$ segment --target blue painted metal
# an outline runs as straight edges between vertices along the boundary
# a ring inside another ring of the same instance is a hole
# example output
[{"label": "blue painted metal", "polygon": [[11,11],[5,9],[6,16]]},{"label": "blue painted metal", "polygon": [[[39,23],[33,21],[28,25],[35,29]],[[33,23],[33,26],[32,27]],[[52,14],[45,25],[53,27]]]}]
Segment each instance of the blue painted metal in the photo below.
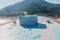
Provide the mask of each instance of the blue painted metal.
[{"label": "blue painted metal", "polygon": [[37,16],[21,16],[19,17],[20,19],[20,25],[36,25],[38,23],[38,19]]}]

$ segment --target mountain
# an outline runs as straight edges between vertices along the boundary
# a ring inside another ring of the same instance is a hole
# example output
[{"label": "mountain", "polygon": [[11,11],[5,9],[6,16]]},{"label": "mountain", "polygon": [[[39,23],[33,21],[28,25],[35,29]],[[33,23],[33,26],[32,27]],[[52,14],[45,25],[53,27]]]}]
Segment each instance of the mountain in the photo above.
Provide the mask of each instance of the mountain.
[{"label": "mountain", "polygon": [[48,13],[58,13],[60,16],[60,5],[59,4],[55,4],[49,3],[44,0],[25,0],[23,1],[10,6],[8,6],[0,10],[0,16],[8,16],[6,15],[10,16],[21,15],[22,13],[20,12],[27,11],[29,13],[33,14],[41,12]]}]

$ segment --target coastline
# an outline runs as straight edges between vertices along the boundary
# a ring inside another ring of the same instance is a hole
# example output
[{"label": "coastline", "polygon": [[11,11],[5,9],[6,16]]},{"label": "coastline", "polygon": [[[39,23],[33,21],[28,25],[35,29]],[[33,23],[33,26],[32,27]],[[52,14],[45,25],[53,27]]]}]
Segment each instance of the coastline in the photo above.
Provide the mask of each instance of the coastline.
[{"label": "coastline", "polygon": [[58,19],[53,19],[60,24],[60,18],[56,18]]}]

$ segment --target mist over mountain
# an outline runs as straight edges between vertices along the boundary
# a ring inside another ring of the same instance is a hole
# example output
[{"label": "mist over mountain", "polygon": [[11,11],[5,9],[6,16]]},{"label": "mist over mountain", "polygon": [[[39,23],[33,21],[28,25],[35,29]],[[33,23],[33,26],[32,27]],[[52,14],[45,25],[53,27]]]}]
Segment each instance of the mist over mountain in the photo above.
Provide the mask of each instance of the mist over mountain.
[{"label": "mist over mountain", "polygon": [[6,16],[6,15],[10,16],[21,15],[21,12],[26,11],[29,13],[33,14],[41,12],[48,13],[52,13],[59,14],[60,16],[60,5],[58,4],[54,4],[46,2],[48,1],[42,0],[24,0],[24,1],[16,3],[16,4],[9,6],[6,7],[0,10],[0,16]]}]

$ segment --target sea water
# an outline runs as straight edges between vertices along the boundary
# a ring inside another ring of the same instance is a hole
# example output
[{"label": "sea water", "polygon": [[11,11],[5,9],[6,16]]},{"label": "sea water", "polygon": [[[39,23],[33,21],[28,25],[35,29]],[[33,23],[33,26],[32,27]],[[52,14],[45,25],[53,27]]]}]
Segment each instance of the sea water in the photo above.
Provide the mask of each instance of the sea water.
[{"label": "sea water", "polygon": [[40,36],[40,29],[26,29],[21,26],[15,26],[10,29],[7,28],[13,25],[11,24],[12,25],[8,24],[10,25],[5,25],[5,26],[1,28],[0,33],[0,40],[39,40]]},{"label": "sea water", "polygon": [[60,28],[58,27],[54,28],[53,29],[53,30],[58,40],[60,40]]}]

